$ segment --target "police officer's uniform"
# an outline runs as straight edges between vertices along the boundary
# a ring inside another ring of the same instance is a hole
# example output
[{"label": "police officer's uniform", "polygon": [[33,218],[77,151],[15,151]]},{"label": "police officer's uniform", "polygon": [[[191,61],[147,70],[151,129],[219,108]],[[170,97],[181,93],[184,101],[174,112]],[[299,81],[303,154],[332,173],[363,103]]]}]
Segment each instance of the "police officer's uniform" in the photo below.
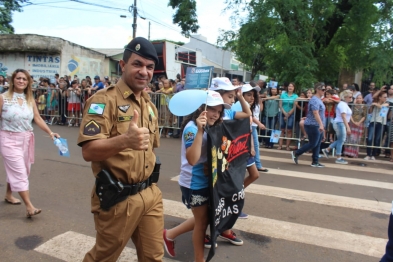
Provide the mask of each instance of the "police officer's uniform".
[{"label": "police officer's uniform", "polygon": [[[136,99],[132,91],[122,79],[118,83],[98,92],[87,101],[78,139],[78,145],[82,146],[85,142],[98,139],[108,139],[127,132],[134,113],[134,109],[138,111],[139,115],[138,127],[145,127],[149,129],[150,135],[150,142],[147,150],[137,150],[127,149],[103,161],[92,162],[92,169],[95,176],[103,169],[108,171],[118,180],[125,184],[132,185],[146,180],[151,174],[154,168],[156,158],[152,148],[159,147],[159,136],[157,115],[157,110],[147,93],[142,91],[140,99]],[[84,261],[116,261],[131,237],[136,247],[139,261],[162,261],[163,253],[162,234],[164,225],[163,216],[163,207],[161,191],[154,182],[152,185],[134,195],[129,196],[126,200],[118,203],[106,211],[100,208],[100,199],[97,195],[94,187],[92,193],[92,209],[97,233],[95,246],[86,254]],[[135,38],[127,47],[143,57],[157,61],[157,56],[153,45],[144,38]]]}]

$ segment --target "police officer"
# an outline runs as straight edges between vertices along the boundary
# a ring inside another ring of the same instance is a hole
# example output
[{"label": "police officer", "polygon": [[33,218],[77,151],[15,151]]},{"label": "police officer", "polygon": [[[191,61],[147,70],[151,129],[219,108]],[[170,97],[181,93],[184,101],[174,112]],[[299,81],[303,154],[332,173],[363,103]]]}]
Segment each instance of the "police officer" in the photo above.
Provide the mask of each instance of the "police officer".
[{"label": "police officer", "polygon": [[78,139],[78,145],[81,146],[84,159],[92,162],[92,170],[95,177],[103,169],[109,172],[115,181],[119,181],[123,184],[137,188],[137,192],[127,195],[126,199],[113,205],[108,211],[100,207],[101,197],[97,195],[95,185],[92,192],[92,206],[91,210],[94,215],[95,227],[97,232],[95,245],[86,255],[83,261],[116,261],[130,238],[131,238],[137,250],[138,261],[161,261],[164,253],[162,241],[163,223],[163,205],[161,192],[155,183],[150,180],[156,158],[153,149],[159,146],[159,137],[157,115],[157,109],[151,101],[148,94],[143,90],[152,79],[154,69],[158,62],[157,54],[154,47],[148,40],[139,37],[134,39],[128,44],[120,61],[122,76],[118,83],[98,92],[87,101]]}]

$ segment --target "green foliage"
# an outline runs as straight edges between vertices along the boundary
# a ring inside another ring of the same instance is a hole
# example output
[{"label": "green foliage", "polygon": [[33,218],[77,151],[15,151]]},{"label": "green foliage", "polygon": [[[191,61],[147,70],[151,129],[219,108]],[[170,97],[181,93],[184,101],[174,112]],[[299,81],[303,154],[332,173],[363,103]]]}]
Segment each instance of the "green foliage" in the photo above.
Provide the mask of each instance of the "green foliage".
[{"label": "green foliage", "polygon": [[[392,62],[388,59],[392,57],[393,15],[393,0],[246,0],[226,0],[226,10],[232,11],[232,22],[239,25],[239,30],[222,31],[218,39],[218,43],[233,51],[242,63],[249,66],[252,73],[251,79],[260,71],[282,81],[295,81],[298,88],[308,88],[316,81],[322,81],[336,83],[339,73],[343,68],[352,71],[365,70],[367,75],[372,74],[376,82],[391,79]],[[197,24],[195,1],[189,0],[170,0],[169,4],[173,9],[178,8],[173,21],[181,26],[183,34],[189,34]]]},{"label": "green foliage", "polygon": [[[334,0],[330,1],[322,0],[266,0],[262,1],[252,0],[247,2],[240,0],[227,0],[227,9],[233,9],[240,27],[239,32],[231,31],[223,32],[218,40],[236,53],[238,60],[252,67],[252,79],[258,71],[267,73],[280,81],[295,81],[299,89],[309,87],[317,81],[335,82],[341,69],[345,69],[353,71],[362,70],[372,73],[376,82],[390,80],[392,76],[392,58],[393,15],[392,10],[393,0]],[[241,7],[248,13],[243,19],[239,19],[239,11]]]},{"label": "green foliage", "polygon": [[14,29],[11,25],[12,19],[12,12],[16,11],[20,12],[22,11],[21,4],[27,2],[27,0],[0,0],[0,34],[10,34],[14,33]]},{"label": "green foliage", "polygon": [[174,15],[173,16],[173,23],[179,25],[182,31],[181,33],[188,38],[191,33],[196,33],[199,29],[196,11],[196,0],[170,0],[168,4],[168,6],[170,6],[174,9],[176,10]]}]

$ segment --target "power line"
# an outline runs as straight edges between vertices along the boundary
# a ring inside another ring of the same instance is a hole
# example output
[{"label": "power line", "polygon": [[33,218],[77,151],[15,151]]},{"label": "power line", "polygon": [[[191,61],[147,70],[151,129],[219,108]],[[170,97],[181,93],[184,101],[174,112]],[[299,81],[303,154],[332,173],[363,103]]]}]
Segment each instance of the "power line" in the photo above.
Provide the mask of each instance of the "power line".
[{"label": "power line", "polygon": [[[97,10],[86,9],[76,8],[60,6],[55,6],[43,4],[38,5],[40,6],[42,6],[54,8],[65,9],[81,11],[88,12],[102,13],[113,14],[118,14],[120,13],[108,12]],[[33,3],[28,6],[37,6],[37,4],[36,4]]]},{"label": "power line", "polygon": [[98,7],[106,8],[111,9],[124,11],[128,11],[128,9],[119,8],[113,7],[97,4],[92,3],[88,2],[86,2],[78,0],[69,0],[71,1],[82,4],[95,6]]},{"label": "power line", "polygon": [[[104,5],[87,2],[79,0],[69,0],[67,1],[62,1],[52,2],[50,3],[71,2],[75,2],[81,4],[89,5],[101,8],[106,8],[121,11],[129,11],[128,9],[106,6]],[[118,13],[100,11],[96,10],[84,9],[67,7],[53,6],[42,3],[30,3],[30,6],[33,5],[48,6],[46,7],[58,8],[75,10],[89,12],[95,12],[112,14],[116,14]],[[143,10],[143,12],[146,17],[146,19],[151,21],[157,24],[176,32],[181,35],[182,35],[178,28],[175,28],[163,22],[158,21],[152,18],[153,16]],[[188,37],[193,38],[206,43],[211,44],[211,43],[192,36],[191,35]],[[161,11],[165,14],[166,13],[161,10],[159,11]]]}]

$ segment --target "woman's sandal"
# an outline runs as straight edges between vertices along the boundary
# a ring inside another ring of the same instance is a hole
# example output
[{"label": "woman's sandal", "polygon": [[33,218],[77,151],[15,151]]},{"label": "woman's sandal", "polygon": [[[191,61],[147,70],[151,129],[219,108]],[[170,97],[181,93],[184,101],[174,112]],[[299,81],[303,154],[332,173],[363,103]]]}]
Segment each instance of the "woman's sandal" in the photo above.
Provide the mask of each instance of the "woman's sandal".
[{"label": "woman's sandal", "polygon": [[393,158],[392,157],[389,161],[389,162],[393,162]]},{"label": "woman's sandal", "polygon": [[26,212],[26,216],[27,218],[31,218],[33,216],[40,214],[42,210],[40,209],[36,209],[32,212],[34,213],[30,213],[29,211]]},{"label": "woman's sandal", "polygon": [[282,150],[282,146],[278,146],[280,147],[277,147],[277,150]]}]

